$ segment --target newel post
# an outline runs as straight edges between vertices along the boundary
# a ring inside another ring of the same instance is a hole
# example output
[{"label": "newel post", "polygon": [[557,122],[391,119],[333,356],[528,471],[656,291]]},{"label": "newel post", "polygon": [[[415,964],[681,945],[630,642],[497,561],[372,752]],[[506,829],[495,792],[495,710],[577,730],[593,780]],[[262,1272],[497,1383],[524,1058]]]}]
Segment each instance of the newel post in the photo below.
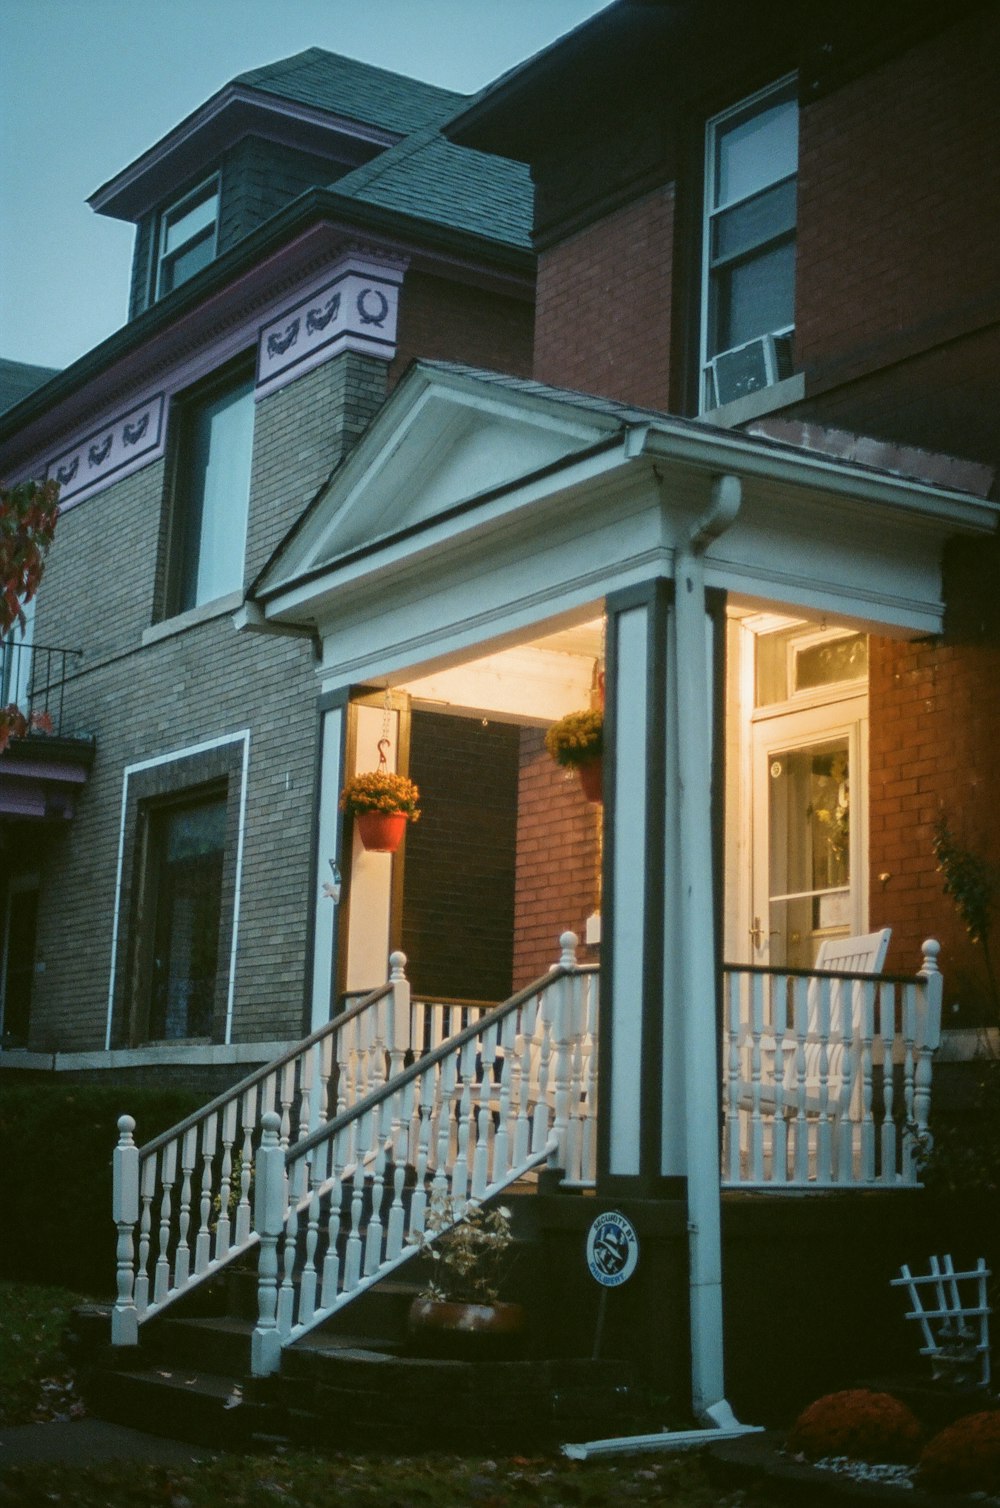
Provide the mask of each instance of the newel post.
[{"label": "newel post", "polygon": [[[567,1165],[567,1149],[570,1102],[570,1087],[572,1036],[571,1005],[573,980],[571,976],[558,979],[551,992],[553,996],[552,1023],[554,1106],[554,1148],[548,1159],[549,1168],[565,1169]],[[573,931],[567,931],[560,935],[560,958],[556,968],[562,970],[574,970],[577,963],[576,951],[579,939]]]},{"label": "newel post", "polygon": [[941,945],[935,939],[928,939],[922,945],[923,958],[920,977],[925,981],[923,1007],[919,1014],[914,1077],[914,1119],[921,1134],[929,1141],[928,1125],[930,1109],[933,1054],[940,1044],[943,979],[937,963]]},{"label": "newel post", "polygon": [[113,1217],[118,1228],[117,1249],[117,1297],[112,1316],[112,1344],[120,1346],[136,1345],[138,1341],[138,1316],[134,1298],[134,1255],[133,1232],[139,1217],[139,1155],[133,1138],[136,1122],[130,1115],[122,1115],[118,1121],[119,1139],[113,1154]]},{"label": "newel post", "polygon": [[279,1139],[280,1117],[272,1110],[262,1116],[262,1136],[255,1163],[254,1219],[259,1238],[258,1323],[252,1338],[252,1375],[265,1376],[276,1372],[280,1364],[281,1340],[276,1320],[277,1304],[277,1242],[285,1224],[284,1150]]},{"label": "newel post", "polygon": [[389,958],[390,971],[389,982],[392,987],[392,995],[388,1030],[389,1074],[390,1078],[402,1071],[406,1052],[412,1047],[411,1034],[411,994],[410,985],[405,975],[406,955],[400,951],[394,951]]}]

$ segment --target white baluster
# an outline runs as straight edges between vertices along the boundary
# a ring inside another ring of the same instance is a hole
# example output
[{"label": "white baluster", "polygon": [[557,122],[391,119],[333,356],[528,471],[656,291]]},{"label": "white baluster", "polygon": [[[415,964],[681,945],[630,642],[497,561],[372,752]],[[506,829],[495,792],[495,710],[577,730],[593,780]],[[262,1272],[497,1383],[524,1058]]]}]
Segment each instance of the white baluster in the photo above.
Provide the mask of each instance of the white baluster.
[{"label": "white baluster", "polygon": [[837,1131],[836,1180],[844,1185],[854,1183],[854,1127],[851,1110],[854,1093],[855,1078],[860,1063],[855,1038],[861,1022],[855,1023],[855,1008],[860,1018],[862,985],[849,986],[846,980],[836,981],[840,1032],[839,1052],[841,1075],[838,1096],[836,1127]]},{"label": "white baluster", "polygon": [[174,1268],[174,1287],[186,1286],[190,1271],[190,1250],[188,1240],[192,1194],[191,1177],[195,1162],[196,1140],[196,1128],[191,1128],[181,1137],[181,1170],[182,1174],[179,1201],[178,1226],[178,1240]]},{"label": "white baluster", "polygon": [[762,1094],[762,1055],[763,1005],[762,976],[754,974],[750,978],[750,999],[751,1097],[749,1157],[749,1177],[751,1182],[761,1182],[763,1178],[763,1126],[761,1106]]},{"label": "white baluster", "polygon": [[258,1322],[252,1338],[252,1371],[254,1376],[267,1376],[277,1371],[280,1364],[281,1338],[277,1326],[277,1244],[284,1222],[285,1157],[279,1139],[280,1117],[269,1109],[262,1117],[262,1137],[256,1164],[255,1195],[255,1227],[259,1236]]},{"label": "white baluster", "polygon": [[438,1063],[434,1084],[434,1107],[436,1138],[436,1163],[432,1187],[432,1200],[442,1200],[448,1196],[448,1172],[450,1157],[451,1120],[458,1062],[458,1053],[452,1052]]},{"label": "white baluster", "polygon": [[795,1052],[794,1056],[796,1109],[794,1123],[794,1178],[796,1183],[803,1184],[808,1183],[810,1172],[809,1139],[809,1125],[806,1106],[807,1096],[807,1067],[806,1048],[809,1020],[808,995],[808,982],[802,978],[794,978],[791,982],[793,1001]]},{"label": "white baluster", "polygon": [[513,1014],[508,1014],[500,1024],[500,1075],[498,1089],[498,1121],[494,1138],[493,1157],[493,1177],[496,1182],[503,1179],[511,1167],[511,1140],[512,1092],[511,1081],[514,1061],[516,1024]]},{"label": "white baluster", "polygon": [[471,1116],[472,1084],[475,1072],[476,1045],[473,1039],[464,1044],[460,1050],[460,1065],[461,1091],[458,1104],[457,1145],[451,1176],[451,1190],[455,1203],[456,1216],[461,1215],[468,1192],[469,1174],[469,1148]]},{"label": "white baluster", "polygon": [[881,1140],[881,1182],[893,1185],[896,1181],[897,1146],[894,1107],[895,1091],[894,1075],[895,1061],[895,1025],[897,996],[895,987],[883,984],[880,991],[880,1034],[882,1045],[883,1075],[883,1118]]},{"label": "white baluster", "polygon": [[875,1136],[873,1110],[873,1049],[876,993],[878,988],[872,981],[862,985],[860,997],[861,1017],[859,1024],[861,1043],[860,1052],[861,1108],[859,1179],[864,1184],[873,1183],[875,1178]]},{"label": "white baluster", "polygon": [[133,1137],[136,1122],[131,1116],[123,1115],[118,1120],[119,1139],[113,1154],[113,1215],[118,1231],[116,1256],[117,1266],[117,1297],[112,1316],[112,1344],[118,1346],[136,1345],[138,1341],[138,1315],[134,1299],[133,1232],[139,1217],[139,1183],[138,1152]]},{"label": "white baluster", "polygon": [[355,1162],[352,1185],[351,1214],[351,1224],[345,1256],[344,1290],[352,1291],[360,1280],[363,1251],[361,1231],[364,1196],[365,1160],[364,1155],[369,1145],[371,1114],[370,1110],[363,1116],[356,1143]]},{"label": "white baluster", "polygon": [[829,1049],[831,1013],[830,1008],[830,979],[820,977],[812,982],[817,992],[817,1020],[818,1050],[817,1054],[819,1111],[817,1125],[816,1179],[822,1183],[832,1181],[832,1127],[829,1109]]},{"label": "white baluster", "polygon": [[551,1020],[544,1008],[544,999],[537,1015],[538,1046],[537,1057],[537,1076],[534,1087],[534,1108],[533,1112],[531,1150],[536,1153],[545,1149],[548,1139],[550,1117],[549,1094],[552,1060]]},{"label": "white baluster", "polygon": [[[235,1244],[241,1248],[248,1240],[251,1226],[251,1211],[249,1194],[253,1164],[253,1137],[256,1118],[256,1089],[246,1092],[241,1098],[243,1131],[240,1155],[239,1182],[239,1198],[236,1209],[235,1228]],[[284,1120],[281,1133],[282,1147],[287,1147]]]},{"label": "white baluster", "polygon": [[213,1185],[213,1167],[216,1148],[217,1115],[213,1112],[206,1120],[202,1128],[201,1143],[201,1158],[202,1162],[200,1192],[200,1216],[195,1248],[195,1272],[199,1274],[205,1272],[211,1260],[211,1231],[214,1190]]},{"label": "white baluster", "polygon": [[160,1151],[160,1180],[161,1192],[159,1216],[159,1237],[158,1256],[154,1272],[154,1304],[162,1304],[170,1288],[170,1244],[172,1209],[172,1191],[175,1180],[178,1145],[176,1140],[170,1140]]},{"label": "white baluster", "polygon": [[222,1159],[220,1171],[219,1214],[216,1230],[216,1246],[215,1253],[217,1262],[230,1250],[231,1240],[230,1204],[232,1183],[232,1151],[235,1138],[237,1104],[232,1100],[224,1107],[221,1133],[222,1147]]},{"label": "white baluster", "polygon": [[393,1194],[388,1219],[386,1241],[386,1257],[391,1260],[399,1255],[403,1245],[405,1222],[405,1212],[403,1200],[406,1172],[408,1129],[411,1122],[415,1097],[415,1081],[411,1080],[400,1094],[398,1090],[392,1100],[391,1136],[393,1151]]},{"label": "white baluster", "polygon": [[141,1208],[139,1231],[139,1245],[135,1294],[135,1301],[138,1314],[142,1317],[148,1307],[150,1280],[149,1273],[152,1221],[152,1207],[155,1191],[157,1160],[155,1156],[146,1156],[140,1167],[140,1186]]},{"label": "white baluster", "polygon": [[900,1178],[904,1184],[917,1183],[917,1172],[915,1162],[916,1149],[912,1136],[907,1128],[915,1122],[916,1082],[916,1070],[917,1056],[916,1049],[917,1027],[916,991],[915,986],[908,984],[903,987],[901,1032],[903,1044],[903,1076],[904,1124],[902,1136],[902,1158]]},{"label": "white baluster", "polygon": [[334,1303],[339,1291],[340,1263],[339,1243],[341,1230],[341,1214],[344,1195],[344,1184],[341,1176],[343,1167],[341,1156],[343,1141],[343,1131],[337,1133],[330,1154],[333,1171],[333,1180],[329,1193],[329,1208],[327,1228],[327,1249],[324,1260],[320,1305],[326,1310]]},{"label": "white baluster", "polygon": [[277,1327],[284,1343],[289,1339],[294,1318],[295,1297],[294,1278],[299,1220],[299,1207],[307,1187],[308,1164],[305,1158],[297,1158],[292,1167],[292,1174],[289,1180],[286,1160],[284,1172],[286,1187],[286,1201],[284,1238],[281,1260],[282,1279],[278,1294],[277,1315]]},{"label": "white baluster", "polygon": [[737,1184],[741,1178],[740,1155],[740,1103],[741,1059],[739,978],[731,970],[724,973],[724,1016],[726,1024],[725,1052],[727,1073],[723,1152],[723,1164],[729,1183]]},{"label": "white baluster", "polygon": [[382,1130],[382,1105],[378,1104],[373,1107],[371,1114],[372,1139],[370,1144],[375,1153],[371,1189],[371,1209],[366,1234],[364,1258],[364,1275],[368,1276],[375,1271],[381,1259],[383,1227],[382,1218],[382,1207],[384,1196],[386,1161],[386,1142]]},{"label": "white baluster", "polygon": [[789,980],[787,976],[766,976],[768,981],[770,1012],[774,1045],[773,1055],[774,1103],[771,1133],[771,1157],[770,1174],[772,1182],[781,1183],[787,1182],[787,1121],[785,1111],[786,1035],[788,1019],[788,1006]]},{"label": "white baluster", "polygon": [[[298,1325],[308,1327],[315,1311],[317,1282],[316,1255],[318,1244],[320,1209],[319,1187],[321,1182],[318,1171],[318,1152],[317,1164],[309,1164],[309,1181],[310,1195],[308,1208],[304,1264],[300,1279],[298,1310]],[[301,1158],[300,1162],[307,1162],[306,1158]]]},{"label": "white baluster", "polygon": [[432,1138],[433,1100],[436,1075],[433,1069],[420,1075],[415,1082],[416,1111],[419,1121],[419,1131],[415,1164],[415,1181],[410,1211],[410,1230],[412,1234],[424,1232],[427,1202],[426,1184]]}]

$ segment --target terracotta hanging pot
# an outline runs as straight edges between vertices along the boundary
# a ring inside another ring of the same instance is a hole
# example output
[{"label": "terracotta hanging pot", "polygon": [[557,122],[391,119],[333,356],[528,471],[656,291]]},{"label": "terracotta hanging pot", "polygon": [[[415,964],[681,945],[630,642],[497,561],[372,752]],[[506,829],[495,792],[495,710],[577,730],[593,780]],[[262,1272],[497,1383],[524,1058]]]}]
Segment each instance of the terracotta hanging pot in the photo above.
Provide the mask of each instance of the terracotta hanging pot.
[{"label": "terracotta hanging pot", "polygon": [[385,853],[394,853],[398,848],[403,836],[407,821],[407,814],[402,812],[389,813],[374,811],[356,813],[355,821],[363,846],[367,851]]},{"label": "terracotta hanging pot", "polygon": [[472,1360],[479,1359],[497,1359],[514,1354],[520,1348],[525,1319],[523,1307],[518,1303],[496,1302],[492,1304],[434,1300],[420,1297],[413,1300],[408,1317],[409,1348],[418,1354],[440,1358]]},{"label": "terracotta hanging pot", "polygon": [[591,802],[600,803],[603,799],[603,756],[599,757],[577,766],[581,786],[586,799]]}]

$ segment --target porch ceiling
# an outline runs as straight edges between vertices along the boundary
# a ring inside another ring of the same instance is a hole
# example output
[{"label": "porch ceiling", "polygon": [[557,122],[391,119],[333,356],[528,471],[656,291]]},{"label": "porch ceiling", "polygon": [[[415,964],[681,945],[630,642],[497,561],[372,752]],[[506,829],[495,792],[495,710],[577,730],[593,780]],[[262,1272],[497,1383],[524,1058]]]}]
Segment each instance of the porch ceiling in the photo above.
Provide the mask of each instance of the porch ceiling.
[{"label": "porch ceiling", "polygon": [[316,628],[324,642],[324,677],[333,685],[408,666],[426,670],[456,662],[476,646],[517,643],[541,623],[551,630],[586,615],[609,592],[652,577],[673,575],[675,556],[707,509],[716,477],[738,477],[743,499],[737,518],[705,552],[705,580],[745,600],[807,614],[821,613],[904,633],[936,632],[942,624],[940,560],[944,540],[957,533],[993,532],[998,506],[975,497],[784,444],[513,378],[430,361],[416,364],[329,487],[253,588],[242,623],[275,631]]}]

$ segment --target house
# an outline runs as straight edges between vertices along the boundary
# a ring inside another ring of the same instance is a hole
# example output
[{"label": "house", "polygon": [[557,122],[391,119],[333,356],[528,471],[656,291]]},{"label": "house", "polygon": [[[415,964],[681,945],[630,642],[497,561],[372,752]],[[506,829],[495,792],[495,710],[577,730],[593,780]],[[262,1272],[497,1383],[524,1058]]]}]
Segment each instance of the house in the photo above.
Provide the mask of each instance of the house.
[{"label": "house", "polygon": [[529,371],[532,318],[530,186],[525,168],[447,143],[438,127],[463,97],[316,48],[239,76],[91,196],[96,211],[136,223],[128,323],[62,374],[8,363],[11,402],[0,420],[3,476],[50,476],[61,483],[62,517],[27,644],[8,647],[4,673],[57,712],[57,739],[35,737],[11,748],[0,766],[5,1068],[178,1080],[215,1091],[329,1015],[330,1001],[307,971],[313,928],[330,926],[331,909],[314,869],[315,661],[312,640],[237,638],[229,621],[251,579],[366,425],[413,356],[428,353]]},{"label": "house", "polygon": [[[531,165],[538,263],[531,367],[422,349],[336,468],[295,501],[248,568],[229,653],[317,645],[307,679],[281,686],[319,722],[310,938],[241,916],[238,959],[265,939],[256,988],[271,987],[279,947],[309,960],[312,1034],[196,1124],[139,1151],[124,1116],[118,1153],[119,1289],[114,1336],[126,1346],[196,1278],[259,1242],[262,1304],[252,1347],[255,1372],[280,1373],[283,1352],[406,1260],[430,1190],[461,1201],[535,1178],[539,1319],[553,1354],[590,1354],[597,1299],[582,1253],[594,1212],[617,1207],[639,1238],[640,1267],[609,1303],[608,1344],[700,1412],[729,1398],[756,1414],[905,1354],[886,1284],[899,1265],[936,1249],[941,1211],[920,1187],[912,1127],[926,1124],[943,998],[974,1020],[975,958],[935,874],[934,820],[988,855],[999,851],[989,775],[997,730],[996,298],[990,251],[998,226],[991,157],[996,11],[984,5],[839,6],[834,15],[787,4],[614,4],[458,110],[440,127],[452,147]],[[336,804],[345,776],[376,764],[381,739],[422,787],[425,813],[395,857],[367,852]],[[605,695],[603,803],[588,802],[543,753],[543,730],[561,715],[599,702]],[[868,940],[867,963],[817,968],[843,938]],[[203,1209],[197,1234],[175,1241],[169,1219],[175,1191],[194,1233],[200,1168]],[[300,306],[261,325],[280,361]],[[319,885],[326,863],[343,877],[336,929]],[[276,744],[268,757],[276,824],[287,833]],[[950,1214],[955,1245],[979,1239],[974,1210]],[[211,1229],[203,1202],[214,1193],[237,1212]],[[121,838],[121,896],[137,863]]]}]

